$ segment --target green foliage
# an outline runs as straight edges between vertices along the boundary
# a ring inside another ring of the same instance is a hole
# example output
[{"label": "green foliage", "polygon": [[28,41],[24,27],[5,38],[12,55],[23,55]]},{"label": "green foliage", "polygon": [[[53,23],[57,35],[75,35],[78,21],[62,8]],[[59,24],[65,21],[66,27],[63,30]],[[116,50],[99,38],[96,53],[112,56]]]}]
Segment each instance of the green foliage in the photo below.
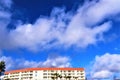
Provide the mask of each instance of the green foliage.
[{"label": "green foliage", "polygon": [[57,80],[58,78],[62,78],[62,76],[61,75],[57,73],[54,73],[50,75],[52,75],[51,79],[52,77],[53,80]]},{"label": "green foliage", "polygon": [[[64,76],[61,76],[63,75],[56,73],[52,73],[54,74],[50,74],[52,75],[51,78],[53,80],[57,80],[58,78],[62,79],[60,78],[65,78],[65,80],[68,80],[66,79],[70,80],[71,78],[71,76],[69,75],[64,74]],[[77,79],[77,77],[74,78]]]},{"label": "green foliage", "polygon": [[71,78],[71,76],[67,76],[68,79],[70,80]]},{"label": "green foliage", "polygon": [[2,72],[5,72],[5,63],[6,62],[2,61],[0,63],[0,74],[1,76]]}]

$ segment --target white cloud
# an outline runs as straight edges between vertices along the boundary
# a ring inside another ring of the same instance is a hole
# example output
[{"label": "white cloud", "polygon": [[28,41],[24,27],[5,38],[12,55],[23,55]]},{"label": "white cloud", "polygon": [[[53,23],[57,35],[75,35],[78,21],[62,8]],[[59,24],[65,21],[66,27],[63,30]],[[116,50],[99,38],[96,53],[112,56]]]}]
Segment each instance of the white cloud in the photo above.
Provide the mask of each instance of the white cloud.
[{"label": "white cloud", "polygon": [[97,72],[94,74],[93,73],[93,78],[108,78],[113,75],[112,72],[105,70]]},{"label": "white cloud", "polygon": [[[4,7],[10,8],[12,3],[12,0],[0,0],[0,6],[1,4],[0,8]],[[1,7],[1,6],[2,6],[3,7]]]},{"label": "white cloud", "polygon": [[76,22],[72,24],[76,24],[75,25],[68,27],[67,33],[65,37],[64,39],[63,37],[63,42],[70,45],[77,45],[79,47],[86,47],[91,44],[94,44],[98,41],[102,40],[102,34],[105,32],[109,30],[110,26],[110,22],[105,23],[99,26],[96,26],[96,27],[92,29],[91,28],[87,28],[85,25],[84,27],[76,25],[78,23]]},{"label": "white cloud", "polygon": [[83,5],[85,6],[81,9],[80,7],[80,11],[83,11],[82,15],[83,17],[85,16],[87,17],[82,20],[84,20],[90,25],[98,23],[104,20],[104,19],[108,19],[107,18],[115,15],[119,13],[120,13],[120,8],[119,10],[120,5],[120,1],[118,0],[99,0],[98,2],[94,2],[94,0],[91,4],[87,3],[85,4],[87,5]]},{"label": "white cloud", "polygon": [[48,66],[55,67],[70,67],[71,65],[69,61],[71,60],[67,57],[65,57],[59,56],[61,57],[57,57],[53,59],[49,59],[49,58],[43,63],[43,67],[44,66],[50,67]]},{"label": "white cloud", "polygon": [[[11,7],[7,5],[10,5],[11,0],[0,0],[0,50],[3,50],[1,49],[7,45],[4,44],[8,43],[8,40],[6,39],[9,39],[7,34],[6,27],[9,23],[10,21],[11,13],[7,11],[6,10],[6,6],[7,8]],[[4,6],[3,7],[3,5],[4,5]]]},{"label": "white cloud", "polygon": [[68,57],[63,56],[59,56],[55,58],[48,58],[44,61],[31,61],[23,59],[13,59],[12,57],[2,56],[0,57],[0,61],[5,61],[6,63],[6,70],[10,70],[24,68],[39,67],[71,67],[70,60],[70,58]]},{"label": "white cloud", "polygon": [[[6,6],[7,8],[10,8],[11,4],[12,3],[11,0],[0,0],[0,24],[1,24],[1,27],[5,27],[8,22],[8,21],[10,19],[11,13],[9,11],[6,10]],[[3,26],[2,24],[4,24]],[[10,5],[8,6],[8,5]],[[6,23],[6,24],[5,23]],[[4,26],[5,25],[5,26]]]},{"label": "white cloud", "polygon": [[[105,32],[109,31],[112,25],[112,20],[111,22],[108,18],[117,14],[120,13],[119,4],[120,6],[120,1],[118,0],[99,0],[98,2],[92,1],[88,3],[87,2],[77,10],[78,11],[74,14],[71,12],[66,13],[64,9],[55,8],[51,13],[51,16],[49,17],[42,17],[38,18],[36,22],[33,24],[28,23],[24,24],[19,24],[15,30],[10,31],[10,33],[6,33],[6,30],[1,30],[0,35],[3,38],[0,38],[0,49],[19,48],[26,48],[30,50],[36,50],[51,47],[61,46],[66,47],[70,47],[73,45],[77,46],[78,47],[84,48],[90,45],[96,44],[99,41],[105,40],[103,36]],[[104,19],[108,19],[108,21],[103,23],[102,24],[103,21]],[[5,22],[1,22],[0,24],[4,24],[5,27],[7,25],[3,23]],[[101,24],[98,25],[98,23],[101,23]]]},{"label": "white cloud", "polygon": [[111,54],[107,53],[105,54],[100,56],[96,56],[95,60],[93,62],[91,68],[92,68],[91,72],[90,72],[92,77],[97,78],[108,78],[109,77],[110,79],[111,75],[115,75],[114,74],[119,72],[120,70],[120,64],[119,66],[120,62],[120,55],[118,54]]}]

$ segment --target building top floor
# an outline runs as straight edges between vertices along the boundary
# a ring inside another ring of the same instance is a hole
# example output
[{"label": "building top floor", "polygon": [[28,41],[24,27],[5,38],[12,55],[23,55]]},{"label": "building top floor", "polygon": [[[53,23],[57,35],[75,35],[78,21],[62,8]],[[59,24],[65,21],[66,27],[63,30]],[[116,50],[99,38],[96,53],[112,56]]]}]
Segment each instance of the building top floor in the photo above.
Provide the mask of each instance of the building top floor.
[{"label": "building top floor", "polygon": [[84,68],[27,68],[23,69],[16,70],[6,71],[5,73],[6,75],[10,73],[10,74],[22,72],[26,72],[39,71],[59,71],[57,70],[62,71],[76,71],[74,70],[79,71],[84,71]]}]

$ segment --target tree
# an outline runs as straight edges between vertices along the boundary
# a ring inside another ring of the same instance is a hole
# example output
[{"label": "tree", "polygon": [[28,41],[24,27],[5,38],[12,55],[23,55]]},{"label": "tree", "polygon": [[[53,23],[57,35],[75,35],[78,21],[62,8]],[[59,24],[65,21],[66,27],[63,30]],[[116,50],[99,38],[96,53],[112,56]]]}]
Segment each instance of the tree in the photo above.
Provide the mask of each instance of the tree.
[{"label": "tree", "polygon": [[64,74],[64,78],[67,80],[67,78],[68,78],[66,74]]},{"label": "tree", "polygon": [[60,80],[61,80],[62,76],[62,75],[59,74],[59,76]]},{"label": "tree", "polygon": [[57,73],[52,74],[50,75],[54,75],[50,77],[53,79],[54,80],[56,79],[57,80],[59,76],[59,74]]},{"label": "tree", "polygon": [[75,80],[79,79],[77,78],[79,77],[74,77]]},{"label": "tree", "polygon": [[5,71],[5,63],[6,62],[2,61],[0,63],[0,77],[3,71],[4,73]]},{"label": "tree", "polygon": [[70,80],[71,78],[71,76],[67,76],[68,79]]},{"label": "tree", "polygon": [[55,77],[53,76],[50,77],[52,78],[50,79],[55,80]]}]

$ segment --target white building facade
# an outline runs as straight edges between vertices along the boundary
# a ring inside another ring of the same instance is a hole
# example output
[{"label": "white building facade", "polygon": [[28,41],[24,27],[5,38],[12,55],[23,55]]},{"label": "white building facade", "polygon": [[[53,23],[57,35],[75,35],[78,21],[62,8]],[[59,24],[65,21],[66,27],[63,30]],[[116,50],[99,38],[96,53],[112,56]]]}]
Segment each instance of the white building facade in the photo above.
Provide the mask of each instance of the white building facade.
[{"label": "white building facade", "polygon": [[27,69],[23,69],[10,71],[5,72],[4,79],[5,80],[9,79],[12,80],[85,80],[85,73],[84,68],[25,68]]}]

